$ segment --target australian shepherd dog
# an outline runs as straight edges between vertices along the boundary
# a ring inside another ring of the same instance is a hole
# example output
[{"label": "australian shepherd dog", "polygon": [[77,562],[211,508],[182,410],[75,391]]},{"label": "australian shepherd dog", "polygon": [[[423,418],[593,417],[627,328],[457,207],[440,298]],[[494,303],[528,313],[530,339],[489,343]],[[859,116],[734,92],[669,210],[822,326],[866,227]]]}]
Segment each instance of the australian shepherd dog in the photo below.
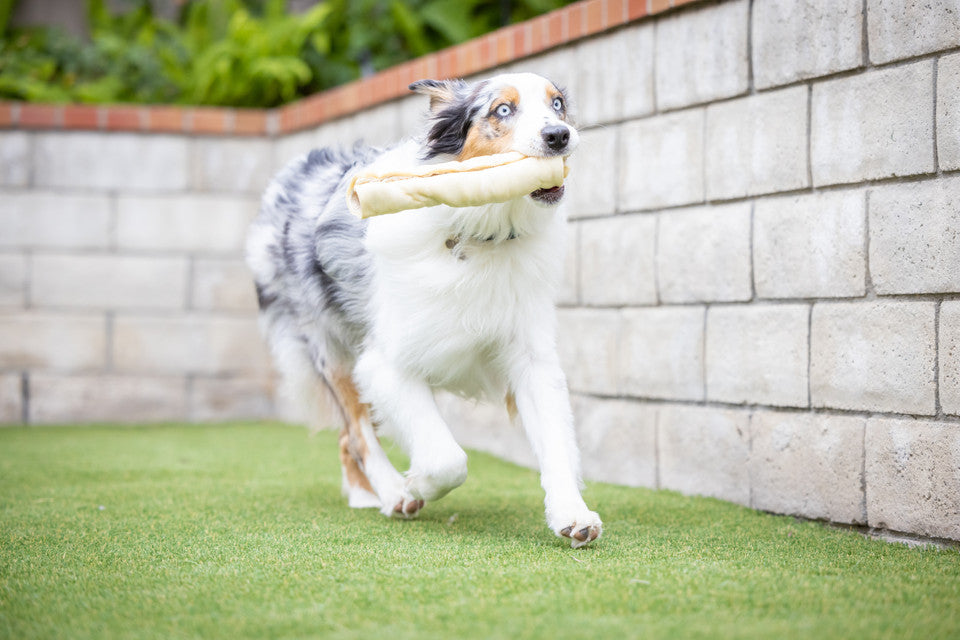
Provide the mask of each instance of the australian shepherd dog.
[{"label": "australian shepherd dog", "polygon": [[[555,295],[564,259],[565,218],[558,210],[564,196],[564,186],[538,190],[507,202],[462,208],[438,206],[360,220],[348,211],[345,194],[350,178],[359,169],[445,162],[510,151],[534,157],[569,156],[579,143],[578,133],[568,120],[567,97],[560,88],[536,74],[502,74],[480,82],[422,80],[411,85],[411,90],[430,97],[430,120],[425,134],[384,150],[358,146],[349,152],[316,149],[293,161],[269,184],[248,238],[247,261],[255,276],[262,326],[284,384],[309,403],[328,393],[337,401],[344,421],[339,441],[344,491],[351,507],[375,507],[388,516],[409,518],[465,481],[468,458],[450,432],[435,403],[434,391],[447,390],[463,397],[504,402],[512,419],[522,425],[539,462],[548,528],[578,548],[601,536],[601,519],[581,498],[580,464],[566,382],[556,351]],[[401,475],[391,464],[378,441],[378,433],[394,439],[410,458],[410,469]]]}]

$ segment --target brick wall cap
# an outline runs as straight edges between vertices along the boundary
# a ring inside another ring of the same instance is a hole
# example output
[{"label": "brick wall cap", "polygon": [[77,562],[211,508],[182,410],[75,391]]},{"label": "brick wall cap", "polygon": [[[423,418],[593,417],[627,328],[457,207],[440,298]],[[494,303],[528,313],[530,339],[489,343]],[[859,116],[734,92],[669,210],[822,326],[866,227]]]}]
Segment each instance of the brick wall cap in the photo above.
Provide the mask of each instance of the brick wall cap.
[{"label": "brick wall cap", "polygon": [[275,109],[243,109],[220,107],[115,104],[97,105],[27,103],[0,100],[0,129],[135,131],[145,133],[174,133],[234,136],[273,136],[303,130],[407,95],[409,80],[424,76],[461,77],[475,74],[684,6],[696,4],[707,0],[583,0],[533,19],[508,26],[457,45],[393,66],[374,75],[309,96]]}]

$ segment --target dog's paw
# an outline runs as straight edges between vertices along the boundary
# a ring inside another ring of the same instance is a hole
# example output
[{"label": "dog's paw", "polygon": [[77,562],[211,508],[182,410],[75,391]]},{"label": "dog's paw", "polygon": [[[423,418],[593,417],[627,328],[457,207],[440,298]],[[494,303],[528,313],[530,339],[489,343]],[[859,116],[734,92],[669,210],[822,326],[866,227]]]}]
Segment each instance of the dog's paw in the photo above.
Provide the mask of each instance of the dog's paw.
[{"label": "dog's paw", "polygon": [[551,527],[557,536],[569,538],[574,549],[584,546],[597,539],[602,535],[602,523],[597,513],[590,511],[585,511],[574,518],[560,519],[558,523]]},{"label": "dog's paw", "polygon": [[380,497],[380,509],[381,513],[389,517],[403,518],[408,519],[416,517],[425,504],[423,500],[415,498],[405,487],[401,486],[391,491],[384,492]]},{"label": "dog's paw", "polygon": [[394,506],[391,515],[395,517],[408,518],[412,518],[416,517],[424,506],[425,502],[411,497],[403,497]]}]

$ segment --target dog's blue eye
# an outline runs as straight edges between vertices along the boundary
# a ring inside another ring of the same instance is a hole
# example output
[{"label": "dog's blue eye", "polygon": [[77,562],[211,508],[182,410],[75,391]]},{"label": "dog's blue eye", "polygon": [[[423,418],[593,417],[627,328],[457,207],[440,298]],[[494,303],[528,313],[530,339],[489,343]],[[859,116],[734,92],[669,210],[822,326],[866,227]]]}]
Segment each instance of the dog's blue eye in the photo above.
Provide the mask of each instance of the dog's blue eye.
[{"label": "dog's blue eye", "polygon": [[558,98],[554,98],[552,105],[555,111],[561,111],[563,108],[563,102],[561,98],[557,97]]},{"label": "dog's blue eye", "polygon": [[501,117],[506,117],[512,114],[512,108],[507,104],[500,104],[496,110],[496,114]]}]

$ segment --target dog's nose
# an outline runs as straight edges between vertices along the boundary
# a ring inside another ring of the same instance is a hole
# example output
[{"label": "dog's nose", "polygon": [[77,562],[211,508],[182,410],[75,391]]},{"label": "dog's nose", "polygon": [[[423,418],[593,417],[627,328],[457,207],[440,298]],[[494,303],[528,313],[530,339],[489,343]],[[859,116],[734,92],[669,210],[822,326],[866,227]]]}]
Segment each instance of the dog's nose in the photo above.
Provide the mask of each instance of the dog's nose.
[{"label": "dog's nose", "polygon": [[570,138],[570,131],[568,127],[561,125],[546,126],[541,132],[542,137],[549,148],[555,151],[561,151],[568,145]]}]

